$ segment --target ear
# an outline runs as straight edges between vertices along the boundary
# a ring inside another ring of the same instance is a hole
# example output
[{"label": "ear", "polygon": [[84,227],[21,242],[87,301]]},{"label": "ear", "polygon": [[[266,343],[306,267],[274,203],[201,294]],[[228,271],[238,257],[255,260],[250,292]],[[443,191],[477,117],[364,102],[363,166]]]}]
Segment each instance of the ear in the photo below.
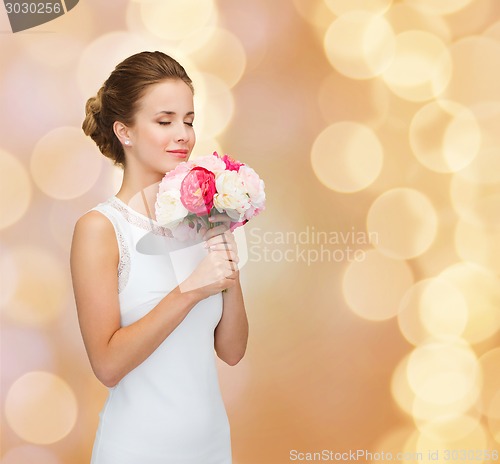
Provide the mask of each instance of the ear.
[{"label": "ear", "polygon": [[131,143],[130,138],[130,134],[131,136],[130,130],[126,125],[121,122],[117,121],[115,121],[113,125],[113,130],[118,139],[122,144],[123,145],[127,145],[128,147]]}]

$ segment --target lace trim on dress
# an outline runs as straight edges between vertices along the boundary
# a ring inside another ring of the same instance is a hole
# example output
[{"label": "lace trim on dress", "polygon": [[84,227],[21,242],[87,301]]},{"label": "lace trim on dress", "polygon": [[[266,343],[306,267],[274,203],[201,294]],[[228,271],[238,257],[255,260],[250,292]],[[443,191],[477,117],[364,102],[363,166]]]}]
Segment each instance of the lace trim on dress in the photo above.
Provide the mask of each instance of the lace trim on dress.
[{"label": "lace trim on dress", "polygon": [[120,251],[120,260],[118,268],[118,293],[122,292],[128,282],[130,271],[131,259],[129,249],[124,238],[122,234],[119,230],[116,230],[116,234]]},{"label": "lace trim on dress", "polygon": [[143,229],[151,232],[157,235],[173,238],[172,232],[169,228],[158,225],[153,220],[141,215],[137,213],[132,212],[123,205],[119,203],[116,199],[112,198],[111,201],[111,205],[115,208],[122,214],[126,221]]}]

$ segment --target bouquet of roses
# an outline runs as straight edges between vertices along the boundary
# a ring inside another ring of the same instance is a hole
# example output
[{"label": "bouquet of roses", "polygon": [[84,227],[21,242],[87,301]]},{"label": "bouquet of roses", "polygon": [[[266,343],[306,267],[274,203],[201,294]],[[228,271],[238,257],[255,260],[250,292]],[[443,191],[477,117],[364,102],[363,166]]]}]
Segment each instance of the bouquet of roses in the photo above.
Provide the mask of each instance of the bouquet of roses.
[{"label": "bouquet of roses", "polygon": [[175,238],[182,240],[195,238],[201,227],[211,228],[213,224],[208,219],[212,214],[224,213],[231,219],[230,231],[245,224],[249,220],[265,209],[265,200],[264,183],[253,169],[227,155],[221,156],[214,151],[213,155],[204,156],[191,161],[181,162],[176,168],[165,175],[160,184],[155,207],[157,222],[171,230]]}]

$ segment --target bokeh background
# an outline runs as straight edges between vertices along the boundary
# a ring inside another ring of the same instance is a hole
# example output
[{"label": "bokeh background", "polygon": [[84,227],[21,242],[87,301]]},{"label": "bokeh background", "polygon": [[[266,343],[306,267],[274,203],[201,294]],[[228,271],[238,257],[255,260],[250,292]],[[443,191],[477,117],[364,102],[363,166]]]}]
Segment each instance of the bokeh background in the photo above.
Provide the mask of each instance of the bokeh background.
[{"label": "bokeh background", "polygon": [[75,219],[119,190],[121,171],[106,160],[80,130],[86,98],[94,95],[116,63],[136,51],[161,49],[182,61],[196,86],[196,157],[218,149],[248,163],[266,180],[267,210],[245,227],[249,259],[241,271],[250,325],[250,339],[246,356],[235,368],[218,361],[221,385],[232,428],[234,464],[277,464],[290,462],[291,450],[306,452],[364,450],[394,455],[392,462],[377,454],[362,461],[413,463],[429,462],[428,451],[440,450],[437,462],[464,462],[462,450],[468,450],[466,462],[498,463],[500,442],[500,1],[496,0],[113,0],[83,0],[68,14],[34,29],[12,35],[3,4],[0,8],[0,168],[1,356],[1,464],[88,464],[98,418],[107,390],[93,377],[80,336],[69,274],[69,251]]}]

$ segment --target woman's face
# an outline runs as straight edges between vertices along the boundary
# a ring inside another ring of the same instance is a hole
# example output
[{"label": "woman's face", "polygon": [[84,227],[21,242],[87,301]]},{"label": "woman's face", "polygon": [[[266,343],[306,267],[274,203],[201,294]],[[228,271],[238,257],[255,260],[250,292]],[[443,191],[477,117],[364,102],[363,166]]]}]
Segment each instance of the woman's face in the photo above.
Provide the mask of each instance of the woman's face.
[{"label": "woman's face", "polygon": [[[130,142],[129,153],[134,159],[134,164],[140,164],[145,170],[154,172],[163,175],[176,167],[179,163],[188,159],[191,153],[196,140],[193,125],[194,115],[193,94],[188,85],[181,80],[167,80],[150,86],[139,102],[133,126],[129,128],[129,138]],[[128,159],[126,164],[131,164]]]}]

